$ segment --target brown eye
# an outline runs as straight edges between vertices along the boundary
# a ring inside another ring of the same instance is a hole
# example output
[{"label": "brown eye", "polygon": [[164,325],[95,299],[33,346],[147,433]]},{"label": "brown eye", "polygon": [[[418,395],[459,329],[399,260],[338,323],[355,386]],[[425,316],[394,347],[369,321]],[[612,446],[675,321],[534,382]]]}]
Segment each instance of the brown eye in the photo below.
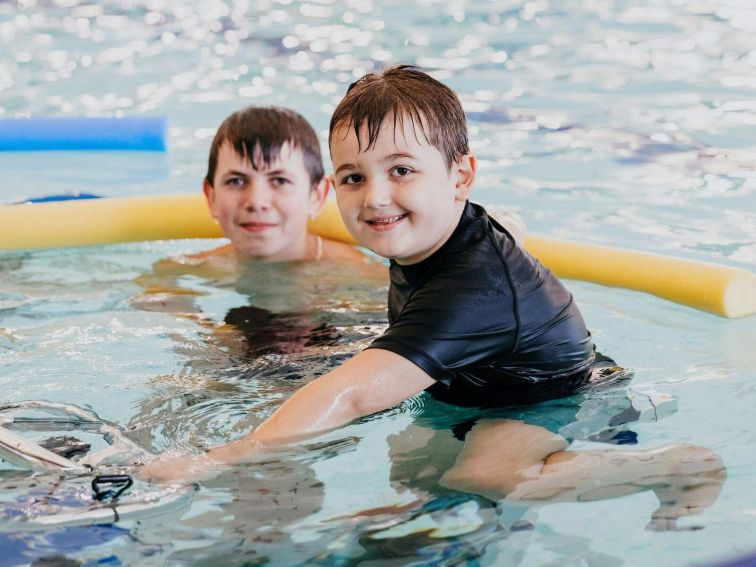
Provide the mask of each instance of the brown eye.
[{"label": "brown eye", "polygon": [[362,175],[356,174],[352,174],[347,176],[342,179],[342,184],[351,185],[352,185],[356,184],[360,182],[364,179]]},{"label": "brown eye", "polygon": [[393,167],[392,174],[399,177],[403,177],[408,175],[412,173],[414,171],[410,168],[405,166],[398,166],[394,168]]}]

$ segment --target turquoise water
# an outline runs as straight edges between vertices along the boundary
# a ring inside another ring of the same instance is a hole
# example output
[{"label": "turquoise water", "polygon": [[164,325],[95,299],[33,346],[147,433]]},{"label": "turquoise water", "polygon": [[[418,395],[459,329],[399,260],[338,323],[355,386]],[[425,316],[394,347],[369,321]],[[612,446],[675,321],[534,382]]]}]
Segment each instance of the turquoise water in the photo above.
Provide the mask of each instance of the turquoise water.
[{"label": "turquoise water", "polygon": [[[750,1],[667,1],[341,2],[152,2],[24,2],[0,4],[0,116],[78,115],[95,116],[168,115],[169,154],[115,153],[2,154],[1,202],[54,193],[83,190],[109,196],[200,191],[205,155],[218,121],[243,104],[273,103],[291,106],[307,116],[325,138],[329,114],[352,80],[391,61],[419,64],[458,90],[468,113],[473,149],[481,160],[476,200],[518,211],[531,231],[751,268],[756,268],[756,163],[753,133],[756,122],[756,10]],[[423,417],[434,405],[421,397],[385,414],[345,427],[261,464],[228,470],[177,505],[107,526],[34,529],[2,520],[0,565],[25,564],[42,557],[63,556],[88,564],[351,564],[373,561],[385,564],[640,565],[708,564],[754,550],[756,454],[754,378],[756,319],[727,320],[633,292],[568,281],[600,349],[636,371],[629,393],[641,421],[629,424],[641,450],[683,441],[716,450],[725,463],[728,477],[716,502],[679,525],[704,529],[655,532],[644,529],[658,501],[651,491],[596,502],[548,503],[524,509],[438,489],[433,480],[419,481],[415,463],[432,463],[440,469],[452,462],[459,447],[438,432],[423,450]],[[0,403],[45,400],[92,410],[149,452],[191,452],[239,436],[259,423],[289,393],[369,342],[384,326],[385,285],[331,267],[261,268],[231,279],[209,274],[188,274],[158,284],[180,288],[208,321],[146,308],[139,300],[155,260],[208,248],[213,242],[186,241],[1,255],[0,260]],[[229,310],[247,305],[297,315],[284,321],[284,337],[300,337],[279,352],[252,351],[249,338],[220,325]],[[39,490],[66,495],[86,487],[86,479],[69,478],[54,492],[55,478],[0,465],[1,500],[27,505]],[[596,416],[616,401],[611,395],[584,401],[577,420],[565,433],[605,427]],[[576,435],[575,450],[612,448],[585,435]],[[58,426],[23,432],[39,440],[58,432]],[[102,446],[92,434],[72,433]]]}]

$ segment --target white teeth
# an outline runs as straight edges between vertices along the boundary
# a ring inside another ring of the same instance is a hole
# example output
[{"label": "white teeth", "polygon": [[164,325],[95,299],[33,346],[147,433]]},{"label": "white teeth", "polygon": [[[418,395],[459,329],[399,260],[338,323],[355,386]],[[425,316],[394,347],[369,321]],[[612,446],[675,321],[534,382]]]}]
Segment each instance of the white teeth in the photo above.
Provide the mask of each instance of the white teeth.
[{"label": "white teeth", "polygon": [[397,216],[384,218],[382,219],[374,219],[369,221],[370,223],[377,224],[388,224],[399,221],[403,216],[404,215],[399,215]]}]

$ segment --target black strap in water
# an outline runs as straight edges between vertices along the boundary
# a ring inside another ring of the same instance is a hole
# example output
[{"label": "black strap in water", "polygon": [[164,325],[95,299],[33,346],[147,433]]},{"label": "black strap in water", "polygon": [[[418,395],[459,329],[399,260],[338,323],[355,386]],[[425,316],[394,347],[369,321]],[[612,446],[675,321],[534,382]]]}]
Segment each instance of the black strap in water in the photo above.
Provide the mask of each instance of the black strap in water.
[{"label": "black strap in water", "polygon": [[133,481],[130,475],[123,474],[121,475],[98,475],[92,481],[92,489],[94,493],[94,499],[99,501],[108,499],[113,500],[117,499],[122,493],[132,486]]}]

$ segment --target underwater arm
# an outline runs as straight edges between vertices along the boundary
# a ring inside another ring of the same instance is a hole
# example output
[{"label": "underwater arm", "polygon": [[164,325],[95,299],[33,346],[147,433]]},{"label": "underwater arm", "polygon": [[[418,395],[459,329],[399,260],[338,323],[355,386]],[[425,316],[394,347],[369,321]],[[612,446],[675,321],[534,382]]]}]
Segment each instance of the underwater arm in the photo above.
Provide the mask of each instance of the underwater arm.
[{"label": "underwater arm", "polygon": [[390,408],[433,384],[434,380],[416,365],[399,355],[385,350],[374,348],[361,352],[337,368],[308,384],[296,392],[272,415],[252,432],[238,441],[210,450],[208,456],[212,459],[228,463],[242,461],[263,447],[282,444],[341,426],[355,419]]},{"label": "underwater arm", "polygon": [[217,282],[235,282],[238,277],[238,272],[235,257],[229,257],[226,246],[219,248],[176,258],[165,258],[154,263],[151,272],[143,274],[133,280],[143,290],[132,299],[132,303],[138,310],[168,313],[195,321],[203,325],[212,326],[196,301],[198,297],[205,296],[206,292],[183,286],[180,279],[186,276],[196,276],[203,280],[211,280]]},{"label": "underwater arm", "polygon": [[141,311],[152,311],[191,316],[200,312],[194,301],[200,293],[181,287],[178,282],[180,277],[190,272],[183,264],[171,259],[164,259],[153,264],[153,272],[139,276],[133,281],[143,290],[132,299],[133,306]]},{"label": "underwater arm", "polygon": [[308,384],[296,392],[265,421],[253,431],[236,441],[212,449],[202,456],[159,459],[148,464],[141,469],[139,476],[145,480],[161,482],[176,480],[188,480],[211,476],[222,465],[247,461],[269,448],[287,444],[345,424],[355,419],[390,408],[433,384],[434,380],[416,365],[397,354],[373,347],[358,354],[340,366]]}]

